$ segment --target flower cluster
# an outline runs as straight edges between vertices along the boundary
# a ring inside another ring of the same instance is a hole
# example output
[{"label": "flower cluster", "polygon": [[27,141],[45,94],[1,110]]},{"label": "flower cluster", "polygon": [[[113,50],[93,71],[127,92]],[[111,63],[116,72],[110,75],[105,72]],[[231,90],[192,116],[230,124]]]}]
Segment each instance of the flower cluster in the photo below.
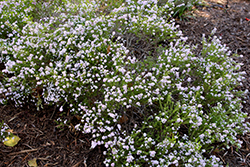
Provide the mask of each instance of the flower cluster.
[{"label": "flower cluster", "polygon": [[[56,105],[60,112],[64,113],[65,109],[72,115],[78,115],[80,121],[73,127],[83,133],[92,133],[91,147],[95,148],[98,144],[106,147],[104,165],[109,166],[168,166],[172,165],[181,166],[199,166],[218,166],[222,163],[215,156],[209,155],[205,157],[204,153],[210,153],[216,143],[223,143],[215,146],[225,148],[234,145],[240,147],[241,142],[236,139],[237,134],[242,134],[249,130],[249,124],[244,122],[246,114],[241,111],[242,107],[240,98],[244,93],[234,89],[243,79],[243,72],[239,72],[241,65],[236,63],[231,57],[230,53],[217,37],[203,38],[201,54],[196,55],[193,51],[196,47],[185,45],[186,39],[182,35],[171,16],[176,8],[173,1],[168,1],[163,5],[159,5],[157,0],[140,0],[134,1],[129,0],[104,16],[95,11],[102,5],[94,1],[83,1],[78,4],[64,1],[63,7],[56,8],[53,16],[47,16],[37,21],[27,21],[18,36],[13,36],[12,40],[1,42],[0,49],[3,56],[1,60],[6,67],[2,72],[5,77],[0,84],[0,93],[5,95],[1,102],[14,101],[16,106],[22,106],[26,103],[35,103],[40,110],[44,105]],[[70,120],[64,114],[56,120],[66,125]],[[154,50],[138,48],[139,42],[148,44]]]},{"label": "flower cluster", "polygon": [[10,136],[11,133],[9,132],[7,132],[8,127],[7,124],[2,121],[1,123],[0,121],[0,141],[3,142],[6,138],[6,137]]}]

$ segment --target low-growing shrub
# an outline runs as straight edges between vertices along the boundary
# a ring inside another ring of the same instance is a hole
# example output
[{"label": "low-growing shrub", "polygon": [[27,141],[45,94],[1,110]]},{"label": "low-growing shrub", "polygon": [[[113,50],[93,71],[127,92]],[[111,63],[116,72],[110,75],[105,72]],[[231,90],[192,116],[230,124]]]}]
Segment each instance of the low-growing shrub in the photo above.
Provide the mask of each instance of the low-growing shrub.
[{"label": "low-growing shrub", "polygon": [[1,100],[3,102],[14,101],[17,107],[34,102],[39,110],[45,105],[57,105],[62,116],[56,120],[63,125],[68,125],[71,119],[62,114],[66,111],[80,118],[79,122],[75,123],[74,128],[79,131],[92,134],[91,143],[91,149],[99,145],[104,145],[106,158],[104,162],[105,166],[168,166],[172,165],[181,166],[220,166],[219,159],[209,154],[214,148],[225,149],[232,145],[240,147],[241,142],[235,137],[239,134],[244,134],[250,127],[245,121],[246,114],[241,111],[242,107],[240,97],[245,94],[235,89],[244,78],[239,65],[231,58],[231,54],[217,37],[203,38],[202,49],[199,55],[194,54],[195,47],[186,45],[184,38],[172,18],[174,3],[169,1],[162,6],[158,6],[156,0],[146,1],[133,1],[127,0],[124,4],[105,15],[97,15],[96,11],[101,5],[94,1],[75,4],[66,1],[64,6],[78,13],[58,12],[58,17],[50,17],[44,22],[28,22],[20,32],[20,36],[14,36],[11,42],[2,42],[0,46],[4,57],[8,55],[9,59],[1,59],[7,68],[2,70],[4,78],[0,85],[0,94],[4,94],[6,98]]}]

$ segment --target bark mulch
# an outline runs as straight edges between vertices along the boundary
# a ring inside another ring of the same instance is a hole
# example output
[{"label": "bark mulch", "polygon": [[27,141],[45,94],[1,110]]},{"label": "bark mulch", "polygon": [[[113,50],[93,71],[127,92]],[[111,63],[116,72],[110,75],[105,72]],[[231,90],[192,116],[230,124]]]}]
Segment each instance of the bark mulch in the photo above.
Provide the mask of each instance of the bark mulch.
[{"label": "bark mulch", "polygon": [[[102,162],[105,158],[102,153],[104,149],[103,147],[98,147],[94,149],[90,149],[90,142],[91,136],[82,134],[66,127],[61,127],[53,121],[59,114],[58,108],[51,106],[44,106],[43,110],[37,112],[35,107],[16,108],[11,104],[7,106],[0,106],[0,120],[4,120],[8,124],[15,134],[19,136],[21,140],[15,147],[7,147],[0,142],[0,167],[28,167],[28,161],[36,157],[38,166],[69,167],[99,167],[104,166]],[[181,19],[177,19],[177,22],[180,26],[180,30],[188,37],[191,44],[201,44],[202,34],[209,35],[214,27],[218,28],[215,35],[220,36],[223,43],[227,45],[233,53],[243,54],[243,58],[236,58],[238,62],[244,63],[242,70],[246,71],[246,78],[243,84],[244,85],[238,88],[244,90],[247,89],[250,91],[250,22],[246,20],[250,19],[250,1],[236,0],[206,0],[206,6],[196,6],[194,11],[186,13],[185,17]],[[232,147],[226,152],[222,152],[214,149],[213,153],[219,157],[223,162],[231,167],[235,167],[250,166],[250,133],[244,136],[236,136],[243,141],[243,147],[239,149]],[[244,100],[245,101],[243,111],[250,114],[250,92]]]},{"label": "bark mulch", "polygon": [[55,107],[46,107],[42,110],[38,112],[34,109],[24,108],[16,108],[13,106],[0,106],[0,114],[1,112],[0,120],[5,120],[10,127],[14,130],[14,134],[18,135],[22,139],[15,147],[7,147],[0,143],[0,167],[28,167],[28,161],[36,157],[38,166],[70,167],[99,167],[104,166],[102,163],[105,157],[102,154],[103,148],[99,147],[90,150],[91,143],[89,142],[90,136],[77,132],[72,129],[59,127],[59,125],[52,119],[58,117],[58,108],[53,116]]}]

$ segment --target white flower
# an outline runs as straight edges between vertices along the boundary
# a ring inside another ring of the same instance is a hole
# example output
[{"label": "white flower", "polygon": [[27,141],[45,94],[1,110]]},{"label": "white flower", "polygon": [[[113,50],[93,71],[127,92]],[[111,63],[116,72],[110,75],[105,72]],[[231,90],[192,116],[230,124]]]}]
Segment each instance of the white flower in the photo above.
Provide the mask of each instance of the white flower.
[{"label": "white flower", "polygon": [[159,161],[155,160],[151,160],[153,166],[154,165],[158,165],[159,163]]},{"label": "white flower", "polygon": [[59,110],[61,113],[63,110],[63,106],[61,106]]},{"label": "white flower", "polygon": [[151,157],[154,157],[156,153],[155,151],[149,151]]},{"label": "white flower", "polygon": [[1,52],[3,53],[1,54],[7,54],[9,53],[5,50]]},{"label": "white flower", "polygon": [[134,157],[132,155],[128,155],[130,156],[127,156],[127,162],[129,163],[133,161]]},{"label": "white flower", "polygon": [[211,33],[211,35],[214,35],[216,33],[217,29],[215,26]]},{"label": "white flower", "polygon": [[91,149],[95,148],[98,144],[97,142],[93,141],[91,143]]}]

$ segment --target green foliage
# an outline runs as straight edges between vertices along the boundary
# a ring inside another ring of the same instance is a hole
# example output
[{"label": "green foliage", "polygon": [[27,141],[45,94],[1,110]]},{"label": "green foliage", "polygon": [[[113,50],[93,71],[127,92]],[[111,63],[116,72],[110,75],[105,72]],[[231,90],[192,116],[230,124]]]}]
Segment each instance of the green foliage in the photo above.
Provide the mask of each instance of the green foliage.
[{"label": "green foliage", "polygon": [[[192,8],[192,7],[197,4],[201,2],[200,0],[174,0],[173,9],[172,13],[173,17],[177,17],[182,18],[185,12],[193,9]],[[169,2],[168,0],[159,0],[158,3],[160,5],[162,5]]]},{"label": "green foliage", "polygon": [[185,12],[192,9],[193,6],[200,2],[200,0],[175,0],[175,7],[173,16],[176,17],[177,15],[180,19],[183,16],[184,12]]}]

